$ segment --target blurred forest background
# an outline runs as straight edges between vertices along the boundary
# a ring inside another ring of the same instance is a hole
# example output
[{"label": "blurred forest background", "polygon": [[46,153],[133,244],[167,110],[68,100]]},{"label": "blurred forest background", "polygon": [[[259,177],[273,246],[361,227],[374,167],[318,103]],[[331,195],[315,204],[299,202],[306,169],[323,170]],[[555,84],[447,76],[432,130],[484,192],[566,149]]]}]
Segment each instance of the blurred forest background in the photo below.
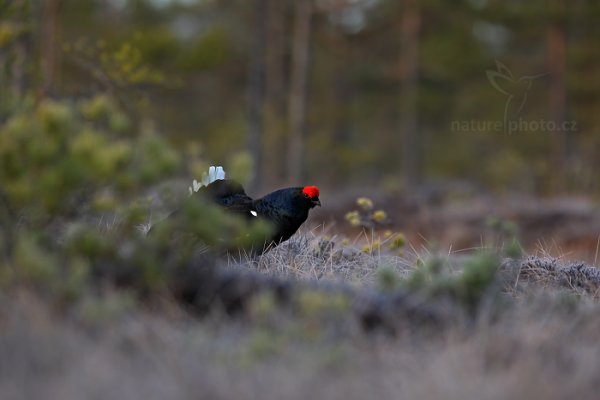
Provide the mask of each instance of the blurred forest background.
[{"label": "blurred forest background", "polygon": [[[287,183],[313,182],[335,188],[366,186],[394,190],[431,182],[467,182],[495,192],[521,192],[539,195],[573,193],[598,195],[600,183],[594,173],[599,168],[600,38],[600,5],[593,0],[511,1],[485,0],[443,1],[343,0],[2,0],[0,34],[0,121],[6,121],[17,108],[49,98],[80,99],[103,93],[115,99],[125,109],[127,129],[157,129],[175,147],[209,163],[228,164],[233,159],[253,166],[250,178],[255,189],[268,189]],[[503,123],[509,96],[525,124],[509,132],[481,123],[487,121]],[[547,122],[568,122],[565,132],[538,126]],[[488,76],[500,67],[502,92]]]},{"label": "blurred forest background", "polygon": [[[589,0],[0,0],[0,395],[1,399],[164,398],[491,399],[597,399],[600,364],[600,270],[600,1]],[[285,185],[319,185],[322,205],[290,240],[254,259],[243,254],[270,230],[259,218],[246,222],[188,192],[188,186],[212,165],[221,165],[255,198]]]}]

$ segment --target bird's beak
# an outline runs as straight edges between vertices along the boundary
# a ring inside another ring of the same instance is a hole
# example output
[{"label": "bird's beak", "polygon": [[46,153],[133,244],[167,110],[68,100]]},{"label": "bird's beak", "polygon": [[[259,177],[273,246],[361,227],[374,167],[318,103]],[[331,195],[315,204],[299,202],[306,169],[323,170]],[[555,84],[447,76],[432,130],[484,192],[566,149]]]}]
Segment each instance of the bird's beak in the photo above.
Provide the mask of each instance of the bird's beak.
[{"label": "bird's beak", "polygon": [[313,205],[318,206],[320,207],[321,205],[321,203],[319,199],[317,198],[312,200]]}]

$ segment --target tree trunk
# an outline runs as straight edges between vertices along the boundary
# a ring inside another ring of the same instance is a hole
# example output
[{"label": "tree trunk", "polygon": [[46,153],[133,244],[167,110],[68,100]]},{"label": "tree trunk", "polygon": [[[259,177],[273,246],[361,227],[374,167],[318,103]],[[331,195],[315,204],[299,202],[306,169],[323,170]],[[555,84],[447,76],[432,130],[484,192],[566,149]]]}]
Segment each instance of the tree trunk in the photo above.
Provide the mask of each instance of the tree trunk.
[{"label": "tree trunk", "polygon": [[263,168],[265,185],[274,186],[280,183],[285,177],[285,141],[284,141],[286,110],[284,61],[285,57],[285,21],[287,1],[283,0],[267,0],[268,7],[267,14],[266,70],[266,93],[265,134],[263,146],[265,150]]},{"label": "tree trunk", "polygon": [[[340,146],[347,146],[347,143],[351,143],[353,132],[352,110],[355,93],[353,83],[351,78],[353,70],[350,66],[355,65],[352,55],[352,44],[349,37],[340,29],[333,31],[330,44],[334,55],[337,61],[331,79],[333,90],[333,96],[335,100],[334,111],[332,115],[333,123],[333,130],[332,134],[333,142]],[[340,166],[347,162],[343,157],[335,157]],[[344,180],[344,174],[337,171],[338,176],[332,174],[335,179]],[[333,177],[329,174],[329,179]],[[345,169],[349,166],[345,165]]]},{"label": "tree trunk", "polygon": [[43,95],[50,94],[53,88],[54,80],[56,76],[58,60],[57,44],[59,40],[59,17],[61,4],[61,0],[45,0],[42,13],[41,50],[41,61],[42,91]]},{"label": "tree trunk", "polygon": [[[14,99],[20,99],[25,95],[26,87],[26,72],[31,40],[31,29],[29,28],[20,34],[14,45],[14,58],[11,70],[11,91]],[[16,0],[15,5],[18,10],[17,23],[27,27],[31,22],[31,6],[28,0]]]},{"label": "tree trunk", "polygon": [[[547,31],[548,51],[548,67],[550,72],[549,101],[550,120],[554,121],[558,130],[567,119],[566,102],[566,34],[564,21],[565,13],[565,7],[564,0],[554,0],[552,6],[550,24]],[[565,190],[566,178],[565,173],[567,168],[568,150],[568,137],[573,132],[563,132],[559,130],[553,133],[553,148],[551,157],[553,166],[554,185],[554,189],[559,192]]]},{"label": "tree trunk", "polygon": [[31,44],[31,6],[28,0],[14,0],[11,7],[12,11],[5,16],[5,21],[14,26],[17,33],[12,33],[15,35],[4,47],[0,49],[0,123],[6,119],[23,98],[26,92],[27,74],[27,66]]},{"label": "tree trunk", "polygon": [[304,176],[305,140],[307,124],[306,117],[309,69],[310,65],[310,49],[313,8],[312,0],[295,0],[295,15],[293,39],[293,54],[291,74],[289,108],[289,115],[290,136],[288,144],[288,182],[296,184],[302,183]]},{"label": "tree trunk", "polygon": [[28,57],[29,41],[30,39],[28,35],[21,35],[21,36],[14,45],[14,58],[11,70],[11,91],[14,99],[21,99],[25,94],[25,82],[27,62]]},{"label": "tree trunk", "polygon": [[248,83],[249,117],[249,122],[247,140],[247,147],[253,160],[254,169],[249,187],[250,190],[258,190],[262,185],[262,159],[263,155],[262,146],[262,141],[264,125],[265,87],[265,57],[266,27],[266,4],[267,0],[255,0],[254,5],[255,33],[250,63],[250,71]]},{"label": "tree trunk", "polygon": [[405,0],[401,20],[401,38],[400,61],[401,83],[401,124],[402,146],[403,172],[404,183],[409,187],[413,187],[421,183],[421,169],[422,147],[418,119],[418,108],[417,104],[418,96],[419,66],[419,36],[421,20],[418,0]]}]

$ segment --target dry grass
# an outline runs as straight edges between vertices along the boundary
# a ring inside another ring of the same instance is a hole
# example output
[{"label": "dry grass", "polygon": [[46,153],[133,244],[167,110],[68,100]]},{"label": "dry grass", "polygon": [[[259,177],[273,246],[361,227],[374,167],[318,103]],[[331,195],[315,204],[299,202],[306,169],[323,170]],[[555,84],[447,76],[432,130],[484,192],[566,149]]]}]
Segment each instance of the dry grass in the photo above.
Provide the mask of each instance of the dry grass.
[{"label": "dry grass", "polygon": [[[504,270],[515,272],[507,281],[506,295],[514,301],[499,313],[482,310],[473,321],[458,320],[442,329],[434,330],[405,326],[396,337],[363,334],[352,324],[324,328],[312,315],[292,316],[285,309],[272,313],[259,304],[245,317],[232,319],[216,312],[201,321],[189,316],[168,300],[159,304],[133,306],[115,302],[101,317],[81,306],[65,314],[50,307],[40,298],[26,291],[0,294],[0,398],[5,399],[110,399],[308,399],[496,399],[594,399],[598,397],[597,378],[600,371],[600,305],[595,301],[596,270],[580,265],[565,265],[554,259],[530,258],[518,264],[505,265]],[[395,268],[402,276],[410,272],[412,260],[380,254],[368,254],[322,243],[318,237],[306,236],[279,247],[256,262],[247,261],[230,267],[246,268],[250,265],[265,273],[302,279],[343,280],[359,285],[372,285],[377,267]],[[103,308],[102,300],[93,300],[92,306]]]},{"label": "dry grass", "polygon": [[242,256],[242,263],[235,260],[231,262],[235,267],[253,268],[270,275],[307,280],[327,280],[340,281],[356,285],[369,285],[375,282],[379,268],[391,268],[401,276],[407,276],[415,264],[416,256],[412,251],[401,257],[392,255],[388,252],[369,246],[369,253],[362,250],[363,245],[343,245],[340,240],[335,237],[321,236],[309,231],[295,236],[286,242],[266,253],[257,260],[252,260]]},{"label": "dry grass", "polygon": [[531,256],[521,261],[517,267],[518,271],[517,277],[515,281],[515,288],[519,285],[526,286],[520,290],[525,291],[531,287],[552,290],[568,289],[571,293],[583,296],[588,296],[597,301],[600,297],[600,270],[594,267],[589,266],[582,262],[565,262],[558,258]]}]

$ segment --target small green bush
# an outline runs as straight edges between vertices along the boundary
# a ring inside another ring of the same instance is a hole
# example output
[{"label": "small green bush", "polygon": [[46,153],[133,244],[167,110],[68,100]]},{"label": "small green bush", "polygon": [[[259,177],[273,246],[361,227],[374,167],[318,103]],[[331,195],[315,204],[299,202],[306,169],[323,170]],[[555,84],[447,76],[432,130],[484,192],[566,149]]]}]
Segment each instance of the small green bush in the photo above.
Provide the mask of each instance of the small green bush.
[{"label": "small green bush", "polygon": [[[2,258],[0,282],[5,288],[16,283],[29,285],[66,302],[85,297],[85,290],[109,278],[112,284],[125,284],[144,293],[165,288],[170,273],[193,255],[198,247],[209,246],[216,252],[232,248],[259,246],[260,239],[266,237],[270,228],[260,223],[250,224],[225,213],[219,208],[183,191],[179,210],[163,222],[156,224],[148,235],[141,234],[138,227],[151,219],[150,203],[141,197],[152,185],[185,173],[183,158],[156,132],[139,128],[139,132],[110,96],[100,95],[94,98],[75,101],[44,100],[39,105],[23,108],[0,127],[0,231]],[[113,222],[108,229],[101,222],[104,218]]]},{"label": "small green bush", "polygon": [[427,296],[435,297],[444,296],[454,300],[459,304],[471,310],[476,309],[486,295],[496,293],[498,288],[497,281],[497,273],[501,262],[497,255],[486,251],[480,251],[469,257],[462,265],[457,273],[450,270],[443,259],[438,257],[433,257],[422,264],[417,266],[414,271],[404,282],[405,287],[411,291],[421,293]]}]

